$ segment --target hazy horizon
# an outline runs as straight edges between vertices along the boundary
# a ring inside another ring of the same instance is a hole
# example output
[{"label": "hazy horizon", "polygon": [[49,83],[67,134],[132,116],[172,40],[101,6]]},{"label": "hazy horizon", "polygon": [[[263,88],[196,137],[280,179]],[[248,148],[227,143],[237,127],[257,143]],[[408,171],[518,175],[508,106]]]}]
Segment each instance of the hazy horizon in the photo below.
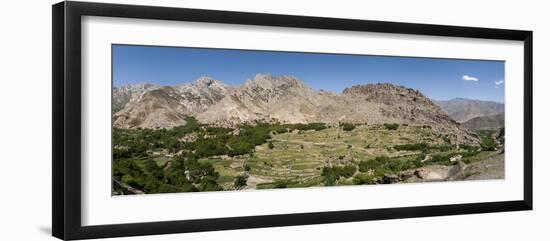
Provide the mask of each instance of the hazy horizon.
[{"label": "hazy horizon", "polygon": [[341,93],[343,89],[355,85],[382,83],[389,83],[419,90],[430,99],[439,100],[447,100],[462,98],[504,103],[504,62],[491,60],[473,60],[409,57],[312,53],[217,49],[121,45],[113,45],[113,86],[118,87],[129,84],[149,83],[164,86],[169,86],[195,82],[198,78],[206,76],[220,81],[229,86],[241,86],[246,80],[253,79],[256,74],[270,74],[274,76],[292,76],[300,80],[313,89]]}]

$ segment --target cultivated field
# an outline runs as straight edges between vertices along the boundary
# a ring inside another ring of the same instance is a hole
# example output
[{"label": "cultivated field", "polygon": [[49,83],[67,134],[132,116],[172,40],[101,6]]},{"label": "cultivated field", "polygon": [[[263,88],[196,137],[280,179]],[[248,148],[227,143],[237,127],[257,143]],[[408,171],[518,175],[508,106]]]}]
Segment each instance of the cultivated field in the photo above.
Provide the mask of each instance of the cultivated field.
[{"label": "cultivated field", "polygon": [[[443,165],[452,166],[458,164],[458,160],[451,162],[451,157],[468,156],[467,158],[461,158],[460,162],[478,162],[499,151],[483,151],[478,148],[467,149],[448,144],[445,137],[432,130],[429,126],[415,125],[401,126],[395,130],[390,130],[381,125],[359,125],[349,132],[337,127],[333,127],[322,130],[293,131],[288,133],[273,135],[271,142],[257,146],[252,154],[235,157],[219,156],[199,159],[203,162],[211,163],[221,176],[218,180],[224,188],[231,188],[235,177],[243,174],[248,176],[247,188],[263,188],[288,187],[299,187],[320,186],[324,185],[323,168],[335,166],[360,166],[361,162],[366,162],[377,157],[388,157],[388,162],[411,164],[412,168],[434,165]],[[397,150],[393,147],[412,143],[422,143],[431,148],[427,150]],[[363,174],[358,168],[352,177],[338,179],[334,185],[345,185],[354,184],[353,177],[359,176]],[[397,167],[395,172],[389,171],[385,173],[371,174],[375,178],[382,180],[383,176],[406,170]],[[432,156],[446,156],[446,160],[429,161]],[[269,143],[273,145],[270,149]]]},{"label": "cultivated field", "polygon": [[420,182],[504,178],[503,145],[498,130],[478,132],[481,143],[475,146],[452,143],[448,136],[437,132],[429,125],[397,124],[352,124],[346,123],[331,126],[320,123],[302,124],[272,124],[262,123],[231,128],[210,127],[189,119],[188,125],[170,130],[160,129],[115,130],[113,156],[114,194],[123,194],[233,190],[345,185],[384,184],[403,182]]}]

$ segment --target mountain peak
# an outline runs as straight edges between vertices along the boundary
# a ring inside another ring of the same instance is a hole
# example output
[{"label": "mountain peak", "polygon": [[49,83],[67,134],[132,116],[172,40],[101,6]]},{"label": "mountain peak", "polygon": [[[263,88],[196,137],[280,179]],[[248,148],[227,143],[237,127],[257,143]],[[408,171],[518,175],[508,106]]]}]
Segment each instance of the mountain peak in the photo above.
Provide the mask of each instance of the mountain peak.
[{"label": "mountain peak", "polygon": [[287,88],[295,87],[304,88],[305,84],[294,76],[286,75],[280,76],[276,76],[269,74],[257,74],[251,81],[250,79],[246,81],[245,86],[250,87],[260,87],[264,89]]},{"label": "mountain peak", "polygon": [[224,84],[220,81],[214,79],[208,76],[202,76],[196,80],[194,84],[199,87],[209,87],[213,85],[222,85]]},{"label": "mountain peak", "polygon": [[402,86],[398,86],[388,83],[377,83],[375,84],[359,85],[355,85],[349,88],[344,89],[342,93],[345,95],[363,95],[369,97],[369,96],[374,98],[387,96],[391,95],[395,95],[403,97],[407,96],[419,98],[426,98],[417,90],[416,90]]}]

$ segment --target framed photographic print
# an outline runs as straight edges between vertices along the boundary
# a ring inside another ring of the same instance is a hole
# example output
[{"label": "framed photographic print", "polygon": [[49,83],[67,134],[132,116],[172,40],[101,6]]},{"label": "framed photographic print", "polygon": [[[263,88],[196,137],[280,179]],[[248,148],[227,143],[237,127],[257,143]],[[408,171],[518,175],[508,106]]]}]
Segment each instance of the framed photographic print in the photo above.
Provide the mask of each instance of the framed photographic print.
[{"label": "framed photographic print", "polygon": [[532,31],[527,31],[222,11],[65,1],[53,6],[53,235],[63,240],[282,226],[524,210],[532,210]]}]

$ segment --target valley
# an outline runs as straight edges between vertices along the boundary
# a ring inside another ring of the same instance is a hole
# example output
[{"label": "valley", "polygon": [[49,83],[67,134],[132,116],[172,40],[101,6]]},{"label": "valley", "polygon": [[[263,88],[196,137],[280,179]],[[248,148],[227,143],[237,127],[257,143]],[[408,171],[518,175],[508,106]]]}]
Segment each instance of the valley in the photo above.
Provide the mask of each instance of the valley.
[{"label": "valley", "polygon": [[[303,82],[291,76],[257,75],[240,86],[230,86],[208,77],[202,77],[194,82],[172,86],[145,84],[125,86],[113,89],[113,126],[112,151],[113,195],[285,188],[446,181],[494,179],[504,179],[504,114],[492,115],[501,108],[490,103],[462,99],[446,103],[446,111],[417,90],[385,83],[352,86],[339,93],[311,89]],[[455,113],[462,118],[474,116],[471,121],[462,123],[450,117],[448,113]]]}]

